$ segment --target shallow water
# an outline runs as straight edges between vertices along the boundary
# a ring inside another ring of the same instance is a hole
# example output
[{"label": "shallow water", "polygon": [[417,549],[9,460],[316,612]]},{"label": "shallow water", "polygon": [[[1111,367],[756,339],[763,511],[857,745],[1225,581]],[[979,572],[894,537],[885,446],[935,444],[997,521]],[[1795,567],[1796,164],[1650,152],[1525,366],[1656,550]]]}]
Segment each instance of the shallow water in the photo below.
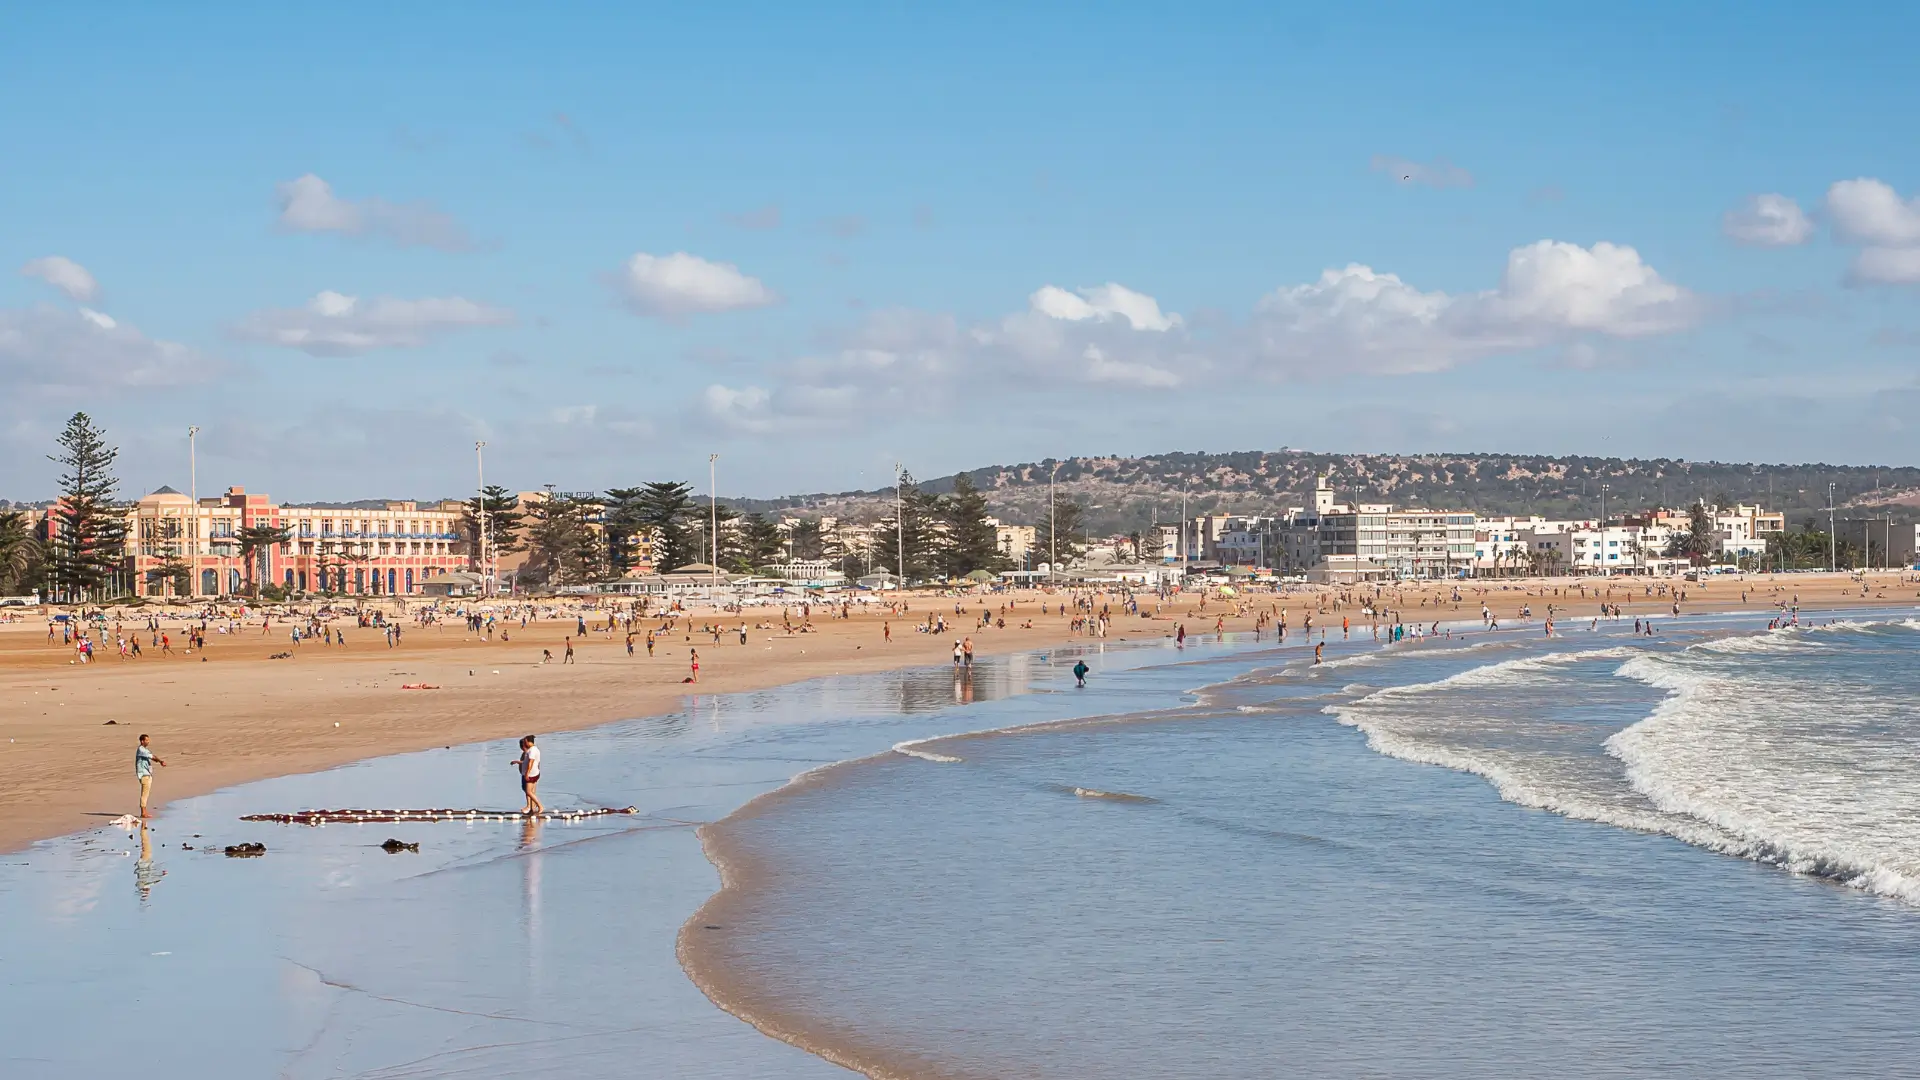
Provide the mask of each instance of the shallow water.
[{"label": "shallow water", "polygon": [[[542,737],[548,806],[637,805],[640,815],[525,828],[509,822],[295,826],[239,822],[241,814],[312,807],[517,806],[512,741],[382,759],[328,772],[256,783],[167,806],[151,831],[146,859],[137,837],[106,827],[0,859],[1,1076],[94,1077],[132,1070],[145,1077],[846,1076],[844,1071],[761,1034],[711,1005],[678,969],[673,944],[680,925],[719,884],[692,831],[817,765],[880,752],[901,740],[1112,708],[1107,675],[1175,655],[1149,646],[1089,655],[1096,689],[1074,695],[1066,670],[1079,652],[986,658],[967,680],[940,669],[829,679],[759,693],[693,698],[679,714]],[[235,860],[201,847],[264,841],[265,857]],[[380,851],[388,836],[421,843],[419,854]]]},{"label": "shallow water", "polygon": [[764,800],[719,828],[726,849],[758,872],[733,906],[730,936],[714,959],[751,989],[738,1006],[776,1017],[784,1036],[887,1073],[934,1076],[1642,1076],[1652,1074],[1798,1077],[1845,1067],[1859,1075],[1913,1075],[1920,1046],[1920,908],[1900,901],[1919,852],[1920,791],[1910,779],[1920,715],[1914,706],[1920,631],[1882,616],[1878,625],[1728,638],[1753,620],[1688,620],[1690,632],[1653,639],[1583,631],[1551,643],[1517,634],[1369,653],[1329,665],[1260,671],[1206,692],[1207,706],[1184,713],[941,741],[921,747],[949,761],[886,757],[845,766]]},{"label": "shallow water", "polygon": [[[738,994],[733,1005],[797,1042],[883,1072],[920,1076],[1725,1076],[1916,1075],[1920,907],[1908,902],[1920,800],[1912,786],[1915,627],[1878,617],[1878,627],[1753,635],[1762,618],[1689,619],[1655,641],[1583,630],[1552,643],[1516,632],[1391,648],[1329,643],[1327,664],[1251,642],[1146,645],[1090,654],[1090,687],[1072,688],[1073,652],[988,659],[969,680],[938,670],[830,679],[760,693],[690,699],[676,715],[545,737],[550,806],[637,805],[639,815],[523,828],[502,822],[302,827],[238,822],[240,814],[314,806],[512,805],[511,743],[436,751],[247,786],[167,807],[144,860],[134,839],[105,828],[0,860],[1,1074],[84,1078],[135,1067],[145,1077],[846,1076],[847,1072],[716,1009],[681,971],[673,949],[684,924],[703,983]],[[719,885],[693,829],[728,817],[707,839],[741,866],[724,922],[687,921]],[[265,841],[260,860],[179,848]],[[419,855],[380,852],[387,836],[422,843]]]}]

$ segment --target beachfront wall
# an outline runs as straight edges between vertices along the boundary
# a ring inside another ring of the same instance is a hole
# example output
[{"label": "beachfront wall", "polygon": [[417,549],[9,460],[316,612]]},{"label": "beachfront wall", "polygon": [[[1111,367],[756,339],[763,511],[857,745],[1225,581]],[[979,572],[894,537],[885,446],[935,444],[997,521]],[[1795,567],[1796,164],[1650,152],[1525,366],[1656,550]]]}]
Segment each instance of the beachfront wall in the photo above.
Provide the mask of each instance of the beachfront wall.
[{"label": "beachfront wall", "polygon": [[[126,568],[136,596],[196,598],[244,593],[249,586],[275,585],[298,592],[375,596],[423,594],[424,581],[448,571],[469,569],[472,554],[462,530],[463,506],[458,503],[422,507],[412,501],[390,501],[378,507],[281,507],[262,494],[251,494],[235,486],[221,496],[194,500],[164,486],[130,506]],[[263,547],[246,557],[241,550],[241,533],[256,526],[283,528],[291,532],[287,543]],[[184,570],[184,589],[176,577]]]}]

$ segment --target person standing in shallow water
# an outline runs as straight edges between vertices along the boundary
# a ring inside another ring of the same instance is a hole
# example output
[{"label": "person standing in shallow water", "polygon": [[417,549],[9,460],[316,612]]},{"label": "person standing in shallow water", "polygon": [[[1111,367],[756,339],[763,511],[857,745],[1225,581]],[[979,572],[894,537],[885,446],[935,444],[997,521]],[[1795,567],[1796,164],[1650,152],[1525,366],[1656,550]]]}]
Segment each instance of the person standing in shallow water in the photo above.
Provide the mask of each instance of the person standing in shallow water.
[{"label": "person standing in shallow water", "polygon": [[521,783],[525,800],[522,813],[530,815],[544,812],[544,807],[537,795],[537,786],[541,773],[540,760],[541,752],[535,745],[535,736],[526,734],[519,742],[520,753],[516,761],[516,768],[521,772]]},{"label": "person standing in shallow water", "polygon": [[1076,662],[1072,670],[1075,677],[1077,687],[1084,688],[1086,677],[1090,670],[1083,660]]}]

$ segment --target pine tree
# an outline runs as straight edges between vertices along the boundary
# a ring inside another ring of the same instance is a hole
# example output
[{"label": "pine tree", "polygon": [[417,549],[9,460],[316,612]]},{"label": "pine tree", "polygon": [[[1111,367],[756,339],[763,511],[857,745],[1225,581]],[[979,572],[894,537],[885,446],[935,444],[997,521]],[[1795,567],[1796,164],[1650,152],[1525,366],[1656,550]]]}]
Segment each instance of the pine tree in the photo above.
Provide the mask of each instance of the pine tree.
[{"label": "pine tree", "polygon": [[470,549],[478,560],[482,550],[480,513],[484,507],[488,552],[496,556],[524,550],[524,543],[519,534],[525,515],[521,510],[518,498],[505,488],[497,485],[488,485],[476,496],[466,500],[463,521]]},{"label": "pine tree", "polygon": [[691,485],[680,482],[651,482],[638,489],[620,489],[620,494],[628,496],[609,509],[610,522],[617,517],[619,529],[631,529],[652,539],[656,571],[667,571],[700,560],[700,544],[691,527],[696,508],[690,496]]},{"label": "pine tree", "polygon": [[[726,568],[737,566],[743,556],[736,513],[724,505],[712,503],[705,507],[695,506],[694,541],[699,553],[694,561]],[[717,526],[719,539],[717,546],[710,536],[710,529]]]},{"label": "pine tree", "polygon": [[1036,526],[1036,538],[1032,557],[1035,563],[1050,562],[1056,569],[1069,565],[1080,556],[1084,532],[1082,507],[1071,499],[1057,498],[1054,503],[1050,522],[1044,511]]},{"label": "pine tree", "polygon": [[527,536],[529,559],[522,577],[543,580],[550,585],[577,583],[595,577],[600,559],[599,546],[587,521],[590,504],[563,494],[553,494],[546,498],[535,500],[528,508]]},{"label": "pine tree", "polygon": [[950,578],[959,578],[978,570],[996,572],[1005,568],[1006,561],[999,549],[996,529],[988,520],[987,498],[977,489],[968,474],[962,473],[955,477],[952,491],[937,501],[937,519],[943,527],[933,561],[939,572]]},{"label": "pine tree", "polygon": [[797,520],[787,531],[787,544],[793,560],[813,560],[827,558],[828,539],[822,521],[816,518]]},{"label": "pine tree", "polygon": [[735,530],[741,557],[736,567],[743,572],[748,572],[777,561],[784,554],[785,540],[778,525],[761,513],[750,513],[741,518]]},{"label": "pine tree", "polygon": [[59,479],[61,496],[52,513],[54,527],[50,547],[52,584],[69,601],[80,601],[104,591],[124,559],[127,524],[125,512],[113,504],[118,481],[111,471],[119,451],[105,443],[104,434],[84,412],[75,412],[56,441],[63,452],[48,457],[65,469]]},{"label": "pine tree", "polygon": [[933,527],[935,500],[917,488],[910,473],[903,472],[900,477],[897,512],[885,518],[875,526],[874,570],[902,575],[907,581],[921,580],[935,572],[933,558],[936,538]]}]

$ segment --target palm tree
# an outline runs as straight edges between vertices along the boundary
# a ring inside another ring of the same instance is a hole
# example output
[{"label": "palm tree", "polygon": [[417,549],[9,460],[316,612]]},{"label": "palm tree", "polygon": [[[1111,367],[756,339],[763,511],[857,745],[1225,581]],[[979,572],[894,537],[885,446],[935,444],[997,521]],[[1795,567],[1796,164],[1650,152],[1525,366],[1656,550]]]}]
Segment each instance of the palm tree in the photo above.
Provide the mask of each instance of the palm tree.
[{"label": "palm tree", "polygon": [[24,511],[0,511],[0,594],[15,593],[22,590],[40,561],[42,553],[41,545],[33,536]]},{"label": "palm tree", "polygon": [[238,537],[240,552],[246,566],[248,591],[250,595],[256,592],[255,575],[258,553],[286,543],[291,539],[292,530],[284,526],[262,524],[243,528]]}]

